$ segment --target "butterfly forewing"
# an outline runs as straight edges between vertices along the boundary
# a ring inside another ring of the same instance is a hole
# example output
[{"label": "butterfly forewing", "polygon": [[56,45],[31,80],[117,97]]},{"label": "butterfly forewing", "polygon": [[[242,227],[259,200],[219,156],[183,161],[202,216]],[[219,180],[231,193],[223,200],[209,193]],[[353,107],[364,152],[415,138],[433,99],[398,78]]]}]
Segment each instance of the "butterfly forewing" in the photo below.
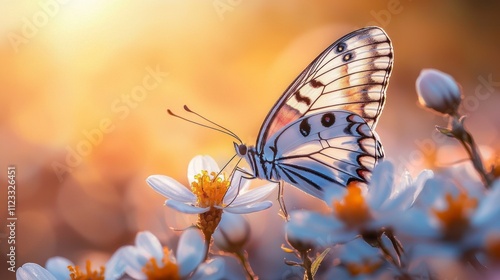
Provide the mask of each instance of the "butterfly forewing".
[{"label": "butterfly forewing", "polygon": [[351,111],[364,118],[370,128],[374,128],[385,101],[385,91],[392,66],[393,59],[391,42],[384,31],[377,27],[368,27],[353,32],[344,36],[333,44],[317,57],[296,79],[277,102],[266,118],[260,131],[257,143],[257,150],[262,151],[266,142],[283,127],[304,116],[334,109]]}]

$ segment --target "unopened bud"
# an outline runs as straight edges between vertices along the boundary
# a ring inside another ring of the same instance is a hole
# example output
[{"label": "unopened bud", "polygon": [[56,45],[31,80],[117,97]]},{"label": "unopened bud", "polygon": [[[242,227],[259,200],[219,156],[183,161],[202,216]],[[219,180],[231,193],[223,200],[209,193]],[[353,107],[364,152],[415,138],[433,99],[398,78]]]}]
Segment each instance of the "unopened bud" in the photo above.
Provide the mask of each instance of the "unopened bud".
[{"label": "unopened bud", "polygon": [[459,86],[455,80],[449,75],[443,72],[433,69],[423,69],[416,81],[416,88],[420,103],[429,108],[444,114],[455,114],[461,101],[461,91]]},{"label": "unopened bud", "polygon": [[248,223],[243,216],[236,214],[225,212],[222,216],[221,222],[219,223],[218,227],[213,236],[215,244],[222,250],[227,252],[236,253],[242,250],[243,247],[248,240],[250,235],[250,227]]}]

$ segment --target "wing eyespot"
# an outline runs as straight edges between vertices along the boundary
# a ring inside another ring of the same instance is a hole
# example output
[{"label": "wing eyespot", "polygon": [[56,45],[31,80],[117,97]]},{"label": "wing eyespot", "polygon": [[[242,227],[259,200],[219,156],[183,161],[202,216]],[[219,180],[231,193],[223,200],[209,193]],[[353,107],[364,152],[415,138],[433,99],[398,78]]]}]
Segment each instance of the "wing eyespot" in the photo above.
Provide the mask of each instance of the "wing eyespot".
[{"label": "wing eyespot", "polygon": [[302,120],[299,126],[299,130],[301,134],[305,137],[306,137],[310,134],[311,130],[311,126],[308,121],[308,118],[306,118]]},{"label": "wing eyespot", "polygon": [[346,53],[342,58],[343,61],[346,62],[347,62],[353,59],[354,55],[353,53],[349,52],[350,53]]},{"label": "wing eyespot", "polygon": [[323,126],[324,127],[328,127],[332,126],[335,122],[335,115],[331,113],[325,113],[321,118],[321,123]]},{"label": "wing eyespot", "polygon": [[340,53],[344,51],[345,49],[346,51],[347,46],[344,42],[340,42],[337,46],[335,50],[338,53]]}]

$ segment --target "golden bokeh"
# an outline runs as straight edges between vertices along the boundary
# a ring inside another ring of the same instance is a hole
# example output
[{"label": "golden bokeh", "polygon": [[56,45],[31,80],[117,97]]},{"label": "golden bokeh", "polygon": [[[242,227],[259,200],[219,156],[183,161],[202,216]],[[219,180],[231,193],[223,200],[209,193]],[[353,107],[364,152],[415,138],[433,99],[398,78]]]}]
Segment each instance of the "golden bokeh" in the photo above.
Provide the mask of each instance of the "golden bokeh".
[{"label": "golden bokeh", "polygon": [[[373,1],[243,1],[225,0],[203,1],[151,1],[41,0],[37,1],[3,1],[0,5],[0,36],[0,114],[1,184],[5,190],[7,165],[15,165],[17,172],[17,266],[29,261],[44,264],[49,257],[61,255],[83,266],[86,258],[97,254],[108,256],[121,245],[131,244],[138,230],[151,230],[164,242],[179,234],[168,227],[184,228],[193,220],[162,206],[164,199],[147,186],[144,179],[151,174],[165,174],[187,184],[187,163],[196,154],[210,154],[222,166],[234,153],[231,137],[168,116],[167,109],[194,119],[181,109],[184,104],[233,131],[249,144],[253,144],[264,117],[289,83],[325,48],[343,34],[367,25],[379,25],[385,29],[393,41],[395,56],[394,71],[389,85],[387,103],[377,128],[385,147],[387,157],[414,174],[422,168],[442,163],[451,164],[440,151],[440,147],[458,147],[454,140],[435,138],[434,124],[445,125],[444,119],[418,106],[414,81],[422,68],[436,68],[451,74],[462,85],[466,99],[462,109],[469,117],[466,123],[479,142],[493,154],[500,149],[499,138],[500,37],[499,10],[498,2],[381,0]],[[283,231],[276,205],[264,213],[249,216],[252,224],[255,268],[257,274],[270,268],[265,258],[282,255],[278,246],[273,254],[260,238],[269,233],[269,227],[276,227],[276,237]],[[317,202],[299,191],[288,188],[290,208],[313,207]],[[0,244],[2,264],[6,262],[7,243],[2,239]],[[6,205],[6,191],[1,192],[2,205]],[[7,212],[2,210],[2,223]]]}]

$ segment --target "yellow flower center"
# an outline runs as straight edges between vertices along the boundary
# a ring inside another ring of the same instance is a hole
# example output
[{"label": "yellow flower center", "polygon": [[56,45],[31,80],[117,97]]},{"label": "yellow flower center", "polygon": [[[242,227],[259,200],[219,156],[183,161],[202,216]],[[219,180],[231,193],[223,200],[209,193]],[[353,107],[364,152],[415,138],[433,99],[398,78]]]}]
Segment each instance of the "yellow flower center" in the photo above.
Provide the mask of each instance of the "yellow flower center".
[{"label": "yellow flower center", "polygon": [[357,185],[355,182],[351,183],[347,186],[347,193],[343,200],[339,201],[334,201],[333,204],[334,215],[340,220],[348,227],[354,227],[362,225],[367,222],[372,218],[369,208],[362,194],[361,189]]},{"label": "yellow flower center", "polygon": [[207,207],[217,205],[222,205],[223,199],[230,185],[230,181],[226,178],[216,177],[217,173],[213,172],[209,175],[207,171],[203,170],[200,174],[195,175],[195,181],[191,185],[192,192],[197,196],[197,203],[199,207]]},{"label": "yellow flower center", "polygon": [[380,260],[365,259],[360,263],[346,263],[345,266],[347,270],[350,274],[352,276],[356,276],[366,274],[364,275],[369,275],[377,271],[382,265],[382,261]]},{"label": "yellow flower center", "polygon": [[460,239],[468,228],[469,224],[469,218],[470,212],[477,207],[477,199],[473,198],[469,198],[466,193],[461,193],[454,199],[451,193],[447,193],[445,197],[448,207],[442,210],[432,209],[432,212],[436,217],[441,224],[442,229],[443,233],[445,239],[450,240],[456,240]]},{"label": "yellow flower center", "polygon": [[148,280],[160,280],[164,279],[175,280],[180,279],[179,272],[179,268],[176,263],[174,263],[170,260],[169,255],[170,253],[167,247],[162,248],[164,252],[164,256],[162,260],[161,266],[157,264],[156,259],[152,257],[147,264],[143,267],[143,271],[146,275]]},{"label": "yellow flower center", "polygon": [[80,270],[79,266],[68,266],[70,273],[71,280],[104,280],[104,276],[105,268],[101,266],[99,271],[95,270],[93,271],[91,268],[91,263],[88,259],[86,262],[86,271],[85,273]]},{"label": "yellow flower center", "polygon": [[223,206],[223,199],[230,185],[230,180],[227,179],[224,174],[222,178],[215,172],[208,174],[208,172],[203,170],[200,174],[195,175],[195,180],[191,185],[192,192],[197,196],[197,205],[200,207],[210,207],[210,210],[204,213],[199,214],[198,219],[198,226],[202,231],[208,241],[209,241],[220,221],[222,214],[222,209],[215,208],[214,206]]}]

